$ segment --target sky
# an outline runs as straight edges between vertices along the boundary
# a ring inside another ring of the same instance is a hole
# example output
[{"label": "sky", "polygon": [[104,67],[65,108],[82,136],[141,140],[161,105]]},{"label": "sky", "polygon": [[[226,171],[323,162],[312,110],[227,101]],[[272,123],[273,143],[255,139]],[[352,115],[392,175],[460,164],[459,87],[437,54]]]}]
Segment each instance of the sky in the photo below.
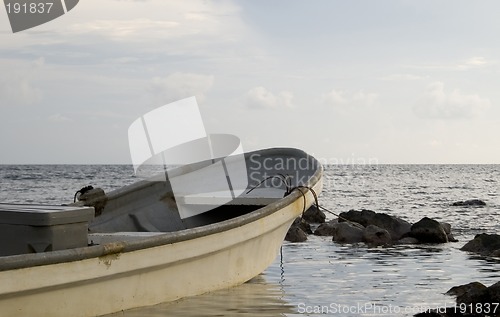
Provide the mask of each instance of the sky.
[{"label": "sky", "polygon": [[239,137],[245,151],[271,147],[297,147],[328,163],[432,164],[465,163],[500,163],[500,19],[500,1],[424,1],[250,0],[229,1],[109,0],[84,0],[68,13],[54,20],[26,31],[12,33],[5,10],[0,9],[0,164],[127,164],[131,162],[127,131],[134,120],[160,106],[191,96],[196,96],[207,133],[230,133]]}]

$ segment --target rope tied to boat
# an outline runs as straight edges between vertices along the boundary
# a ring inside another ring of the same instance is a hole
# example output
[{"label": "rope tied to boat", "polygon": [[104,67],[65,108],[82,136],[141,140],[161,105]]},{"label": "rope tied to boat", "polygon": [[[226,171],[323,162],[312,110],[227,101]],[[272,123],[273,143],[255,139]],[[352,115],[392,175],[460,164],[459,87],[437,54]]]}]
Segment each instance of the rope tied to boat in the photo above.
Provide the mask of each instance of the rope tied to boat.
[{"label": "rope tied to boat", "polygon": [[77,191],[74,196],[74,202],[76,202],[77,198],[78,198],[85,193],[95,188],[89,184],[88,186],[86,186]]},{"label": "rope tied to boat", "polygon": [[84,187],[76,192],[74,198],[74,204],[77,204],[79,206],[84,206],[93,207],[95,211],[95,215],[98,216],[102,213],[107,203],[108,199],[107,195],[102,188],[95,188],[91,185]]},{"label": "rope tied to boat", "polygon": [[[317,194],[313,188],[309,186],[300,185],[292,186],[291,181],[291,175],[286,175],[279,173],[274,175],[267,177],[254,186],[249,190],[245,193],[247,194],[257,188],[261,185],[268,180],[273,179],[279,179],[285,186],[285,192],[283,197],[290,195],[294,190],[298,190],[302,195],[304,200],[303,211],[301,217],[302,218],[306,210],[306,196],[307,190],[311,192],[314,198],[316,207],[318,210],[322,210],[331,214],[355,226],[360,228],[364,228],[363,226],[346,218],[345,218],[334,212],[324,207],[319,204],[319,200]],[[301,190],[306,188],[306,191]]]}]

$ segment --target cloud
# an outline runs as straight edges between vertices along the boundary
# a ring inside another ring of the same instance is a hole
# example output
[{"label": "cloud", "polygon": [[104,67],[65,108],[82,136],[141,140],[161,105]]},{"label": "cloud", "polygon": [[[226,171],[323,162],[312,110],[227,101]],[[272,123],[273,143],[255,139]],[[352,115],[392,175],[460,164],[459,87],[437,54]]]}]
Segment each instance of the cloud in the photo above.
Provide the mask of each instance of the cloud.
[{"label": "cloud", "polygon": [[48,117],[48,119],[50,122],[59,123],[65,122],[69,122],[73,121],[73,120],[59,113],[56,113]]},{"label": "cloud", "polygon": [[259,86],[251,89],[246,93],[244,101],[245,105],[250,108],[258,109],[281,108],[292,108],[293,106],[292,99],[293,101],[293,93],[286,91],[282,91],[276,94],[272,92],[261,86]]},{"label": "cloud", "polygon": [[416,105],[413,108],[414,113],[419,117],[423,118],[446,119],[469,118],[477,116],[490,107],[491,104],[489,100],[490,99],[482,98],[476,94],[463,94],[457,89],[447,93],[442,82],[434,82],[428,86],[422,97],[418,100]]},{"label": "cloud", "polygon": [[385,81],[407,81],[420,80],[428,78],[428,76],[422,76],[411,74],[392,74],[387,76],[381,77],[378,79]]},{"label": "cloud", "polygon": [[488,62],[484,57],[473,57],[465,61],[464,65],[467,65],[472,67],[475,66],[482,66],[492,62]]},{"label": "cloud", "polygon": [[367,93],[362,90],[355,92],[351,92],[340,90],[333,89],[329,92],[322,95],[322,103],[330,106],[337,107],[347,107],[351,106],[358,107],[366,107],[372,106],[377,99],[379,94],[373,93]]},{"label": "cloud", "polygon": [[488,66],[496,65],[497,61],[488,59],[484,57],[480,56],[476,56],[464,60],[458,61],[454,63],[440,64],[430,64],[416,65],[412,65],[406,66],[409,68],[423,70],[436,70],[459,71],[463,71],[480,68]]},{"label": "cloud", "polygon": [[232,39],[246,28],[240,16],[241,8],[233,3],[226,1],[214,1],[198,0],[186,1],[164,0],[152,0],[145,4],[141,1],[116,1],[100,2],[96,4],[89,3],[84,6],[79,7],[79,16],[73,19],[74,23],[63,30],[56,31],[64,34],[79,35],[94,35],[115,41],[132,42],[144,42],[154,40],[161,41],[180,40],[209,37],[223,40]]},{"label": "cloud", "polygon": [[22,69],[16,69],[16,72],[12,72],[6,71],[0,74],[0,96],[2,101],[0,105],[4,106],[27,105],[39,102],[43,96],[42,90],[34,85],[33,82],[38,72],[44,65],[44,58],[39,58],[25,65],[22,65]]},{"label": "cloud", "polygon": [[158,21],[146,19],[134,19],[132,20],[99,20],[90,22],[73,24],[68,30],[70,33],[75,34],[94,33],[106,36],[114,40],[120,40],[131,41],[129,40],[143,41],[148,38],[155,38],[160,37],[162,33],[165,36],[169,34],[174,34],[173,30],[179,26],[179,23],[175,21]]},{"label": "cloud", "polygon": [[167,103],[193,96],[197,96],[198,102],[203,102],[205,95],[210,89],[214,82],[214,76],[210,75],[197,74],[193,73],[183,73],[177,72],[165,77],[154,77],[151,81],[148,89],[160,103]]},{"label": "cloud", "polygon": [[486,66],[490,66],[496,64],[496,62],[491,60],[488,60],[484,57],[478,56],[477,57],[473,57],[450,66],[452,69],[459,70],[466,70],[484,67]]}]

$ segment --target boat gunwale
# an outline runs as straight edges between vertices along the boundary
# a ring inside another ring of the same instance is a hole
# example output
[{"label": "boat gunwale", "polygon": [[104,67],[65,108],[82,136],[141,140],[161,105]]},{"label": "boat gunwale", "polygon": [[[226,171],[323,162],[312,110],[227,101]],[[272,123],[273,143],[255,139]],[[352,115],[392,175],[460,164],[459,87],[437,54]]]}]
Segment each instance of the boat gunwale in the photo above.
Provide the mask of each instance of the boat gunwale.
[{"label": "boat gunwale", "polygon": [[[101,245],[94,245],[78,248],[38,253],[15,255],[0,257],[0,272],[17,269],[77,261],[109,255],[124,252],[131,252],[194,239],[218,233],[240,227],[266,217],[302,198],[307,194],[312,195],[307,188],[299,188],[288,195],[270,204],[249,213],[230,219],[194,228],[180,230],[173,232],[168,232],[150,237],[146,237],[133,241],[112,242]],[[315,158],[301,150],[290,148],[273,148],[247,153],[251,154],[265,153],[265,155],[271,155],[276,154],[285,155],[304,156],[312,160],[316,167],[314,174],[301,186],[313,188],[321,179],[323,172],[323,167]],[[148,185],[146,180],[132,185],[134,190]],[[120,189],[115,191],[115,197],[123,195],[124,191]]]}]

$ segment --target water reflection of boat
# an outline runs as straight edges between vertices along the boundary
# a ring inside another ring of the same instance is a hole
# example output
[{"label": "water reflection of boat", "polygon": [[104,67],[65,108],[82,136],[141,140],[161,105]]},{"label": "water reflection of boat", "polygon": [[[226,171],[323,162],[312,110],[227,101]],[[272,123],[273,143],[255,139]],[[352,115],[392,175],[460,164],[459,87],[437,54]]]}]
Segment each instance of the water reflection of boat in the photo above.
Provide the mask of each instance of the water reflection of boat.
[{"label": "water reflection of boat", "polygon": [[[235,198],[229,203],[185,220],[181,219],[168,181],[143,181],[109,193],[107,203],[100,216],[91,222],[88,237],[93,245],[76,247],[72,240],[77,239],[73,233],[58,240],[67,240],[61,250],[52,249],[56,241],[33,241],[39,238],[29,222],[31,216],[46,222],[50,234],[72,231],[82,234],[82,222],[85,229],[83,233],[87,237],[86,220],[87,210],[80,210],[86,214],[80,217],[77,209],[59,207],[44,211],[40,205],[35,212],[32,207],[8,205],[0,208],[0,224],[10,229],[11,239],[23,238],[15,233],[21,227],[30,230],[31,240],[26,243],[30,248],[41,252],[0,256],[0,310],[4,316],[96,316],[151,305],[239,285],[253,278],[265,270],[275,258],[287,231],[293,220],[313,203],[314,197],[309,189],[299,188],[284,197],[285,186],[271,179],[260,185],[259,181],[276,174],[291,175],[295,185],[311,186],[317,194],[322,190],[322,167],[315,159],[301,151],[293,149],[269,149],[245,154],[250,189],[258,185],[257,189]],[[204,195],[185,197],[185,204],[219,204],[217,193],[208,192]],[[212,178],[208,173],[201,179],[209,183]],[[180,172],[200,168],[183,166]],[[68,222],[79,218],[77,226]],[[227,160],[227,168],[231,170],[231,160]],[[24,225],[13,224],[14,219]]]},{"label": "water reflection of boat", "polygon": [[[272,284],[267,282],[264,276],[260,275],[243,284],[232,288],[220,290],[180,300],[142,308],[132,309],[124,312],[120,312],[119,316],[129,317],[158,316],[181,316],[185,317],[214,316],[247,316],[266,317],[285,316],[296,312],[295,307],[283,299],[283,294],[278,285]],[[111,317],[118,314],[112,314]]]}]

